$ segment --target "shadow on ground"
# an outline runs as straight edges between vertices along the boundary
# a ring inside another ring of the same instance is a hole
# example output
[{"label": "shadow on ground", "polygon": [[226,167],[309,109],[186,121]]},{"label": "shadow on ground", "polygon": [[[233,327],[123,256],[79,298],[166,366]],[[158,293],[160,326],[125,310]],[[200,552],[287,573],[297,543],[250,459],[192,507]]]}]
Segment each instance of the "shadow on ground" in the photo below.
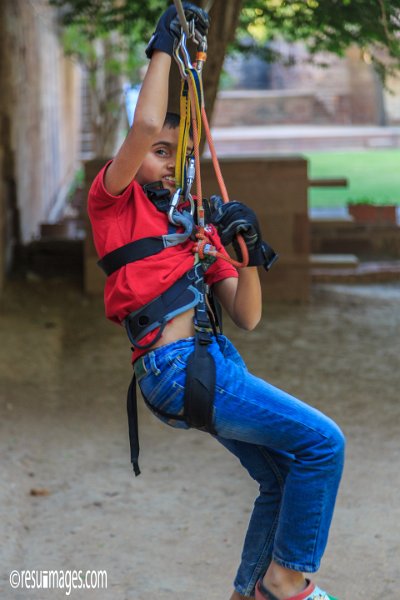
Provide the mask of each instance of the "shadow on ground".
[{"label": "shadow on ground", "polygon": [[[141,600],[159,597],[168,600],[227,600],[256,488],[237,462],[207,435],[196,432],[176,432],[162,425],[142,407],[140,413],[142,475],[135,480],[130,467],[124,397],[131,373],[129,345],[122,330],[104,319],[102,300],[86,297],[71,283],[54,280],[47,282],[10,282],[1,305],[0,321],[1,435],[1,567],[0,594],[4,599],[43,599],[41,591],[11,590],[8,579],[12,569],[106,569],[109,578],[107,591],[71,591],[73,599]],[[399,423],[400,285],[379,286],[315,286],[309,306],[267,306],[262,324],[250,335],[228,326],[226,331],[243,354],[253,372],[323,410],[340,423],[348,439],[347,462],[330,541],[318,582],[342,600],[398,598],[400,542],[399,473],[400,446]],[[65,591],[52,591],[51,598],[65,598]]]}]

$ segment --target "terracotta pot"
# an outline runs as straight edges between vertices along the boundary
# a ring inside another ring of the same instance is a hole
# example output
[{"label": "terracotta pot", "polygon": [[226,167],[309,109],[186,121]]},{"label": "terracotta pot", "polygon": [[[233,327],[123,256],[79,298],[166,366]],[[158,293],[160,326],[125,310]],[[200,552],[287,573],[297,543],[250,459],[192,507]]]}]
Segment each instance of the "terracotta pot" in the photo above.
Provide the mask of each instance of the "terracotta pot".
[{"label": "terracotta pot", "polygon": [[349,204],[348,209],[349,213],[356,222],[365,223],[394,224],[396,224],[396,205],[383,205],[361,204]]}]

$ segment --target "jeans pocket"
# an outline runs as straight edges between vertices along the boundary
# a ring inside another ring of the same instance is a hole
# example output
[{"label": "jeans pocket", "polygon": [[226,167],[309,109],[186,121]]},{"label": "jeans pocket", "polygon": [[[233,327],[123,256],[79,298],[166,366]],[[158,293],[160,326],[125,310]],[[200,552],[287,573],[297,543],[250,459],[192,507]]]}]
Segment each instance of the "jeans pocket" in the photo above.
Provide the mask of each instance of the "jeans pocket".
[{"label": "jeans pocket", "polygon": [[[170,363],[171,367],[177,371],[186,371],[187,365],[187,356],[183,356],[181,353],[170,359]],[[190,355],[193,350],[191,348],[187,355]]]},{"label": "jeans pocket", "polygon": [[158,398],[163,397],[164,395],[171,387],[175,374],[174,368],[165,368],[165,369],[156,373],[151,371],[140,380],[139,385],[143,395],[149,403],[156,404]]},{"label": "jeans pocket", "polygon": [[183,417],[184,407],[184,387],[176,381],[172,381],[169,385],[159,389],[159,393],[148,398],[146,395],[146,385],[142,386],[142,381],[140,387],[143,396],[147,405],[156,417],[165,423],[173,427],[187,429],[190,427],[181,419],[174,418],[177,416]]}]

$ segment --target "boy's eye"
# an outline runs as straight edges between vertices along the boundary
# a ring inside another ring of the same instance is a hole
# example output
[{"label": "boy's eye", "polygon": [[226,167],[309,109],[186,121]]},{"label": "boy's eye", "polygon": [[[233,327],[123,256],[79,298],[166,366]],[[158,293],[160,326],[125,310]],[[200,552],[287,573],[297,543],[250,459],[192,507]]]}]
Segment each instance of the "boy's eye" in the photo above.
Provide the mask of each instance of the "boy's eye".
[{"label": "boy's eye", "polygon": [[163,148],[160,148],[156,150],[156,154],[160,156],[167,156],[168,154],[167,150]]}]

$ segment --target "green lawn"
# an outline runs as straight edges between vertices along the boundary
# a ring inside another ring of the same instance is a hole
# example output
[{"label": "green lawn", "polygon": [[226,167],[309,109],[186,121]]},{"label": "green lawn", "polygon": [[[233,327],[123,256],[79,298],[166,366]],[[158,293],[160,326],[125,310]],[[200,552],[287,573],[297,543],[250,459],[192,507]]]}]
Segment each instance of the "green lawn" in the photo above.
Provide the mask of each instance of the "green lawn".
[{"label": "green lawn", "polygon": [[304,153],[309,160],[309,178],[348,178],[348,188],[310,188],[310,206],[315,207],[331,207],[344,206],[348,200],[357,200],[363,198],[367,198],[377,203],[383,204],[388,203],[400,205],[400,149],[382,150],[316,152]]}]

